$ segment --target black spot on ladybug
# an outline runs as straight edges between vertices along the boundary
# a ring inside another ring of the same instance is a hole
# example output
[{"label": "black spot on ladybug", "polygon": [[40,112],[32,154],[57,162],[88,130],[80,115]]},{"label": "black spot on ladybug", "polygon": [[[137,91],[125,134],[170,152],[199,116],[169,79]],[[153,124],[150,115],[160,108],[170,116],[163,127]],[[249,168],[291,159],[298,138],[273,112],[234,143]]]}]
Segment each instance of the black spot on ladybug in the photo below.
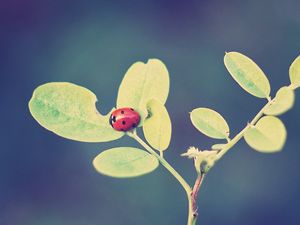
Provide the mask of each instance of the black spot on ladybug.
[{"label": "black spot on ladybug", "polygon": [[125,131],[124,130],[122,127],[121,131]]},{"label": "black spot on ladybug", "polygon": [[132,109],[131,107],[130,110],[134,111],[133,107]]},{"label": "black spot on ladybug", "polygon": [[112,119],[113,122],[116,122],[116,116],[113,116]]},{"label": "black spot on ladybug", "polygon": [[124,126],[126,123],[126,121],[123,120],[122,123]]},{"label": "black spot on ladybug", "polygon": [[134,122],[132,125],[133,128],[137,126],[136,125]]},{"label": "black spot on ladybug", "polygon": [[124,114],[124,111],[122,109],[121,114]]}]

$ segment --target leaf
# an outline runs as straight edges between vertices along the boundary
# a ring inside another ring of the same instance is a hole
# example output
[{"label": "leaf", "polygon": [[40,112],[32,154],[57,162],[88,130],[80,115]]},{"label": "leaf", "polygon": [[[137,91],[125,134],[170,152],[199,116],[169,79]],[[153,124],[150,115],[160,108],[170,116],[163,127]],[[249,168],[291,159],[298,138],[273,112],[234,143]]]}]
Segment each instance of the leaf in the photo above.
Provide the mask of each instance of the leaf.
[{"label": "leaf", "polygon": [[264,111],[265,114],[268,115],[279,115],[287,111],[293,107],[295,97],[294,92],[291,88],[287,87],[281,87],[276,94],[275,98],[272,101],[271,105],[268,106]]},{"label": "leaf", "polygon": [[53,83],[47,83],[36,88],[29,103],[29,108],[32,115],[41,126],[65,138],[86,142],[103,142],[115,140],[123,136],[124,132],[115,132],[109,124],[109,115],[105,116],[101,115],[96,109],[95,104],[97,100],[95,94],[83,87],[74,84],[63,82],[55,82]]},{"label": "leaf", "polygon": [[269,98],[270,92],[270,85],[268,80],[263,71],[259,67],[256,63],[246,56],[240,53],[236,52],[230,52],[225,54],[224,61],[226,67],[229,72],[234,79],[244,90],[253,95],[260,98]]},{"label": "leaf", "polygon": [[206,108],[197,108],[192,111],[190,115],[191,120],[193,125],[201,132],[206,135],[213,138],[220,139],[227,139],[229,136],[229,128],[227,123],[223,117],[217,112],[213,110]]},{"label": "leaf", "polygon": [[289,74],[291,83],[294,88],[296,88],[300,87],[300,54],[293,62],[290,67],[289,70]]},{"label": "leaf", "polygon": [[260,152],[265,153],[269,153],[276,152],[280,151],[283,147],[285,142],[287,133],[284,125],[281,120],[276,117],[272,116],[264,116],[258,121],[256,125],[250,128],[245,132],[244,137],[246,141],[251,147]]},{"label": "leaf", "polygon": [[215,144],[211,146],[211,149],[214,150],[222,150],[224,147],[225,146],[227,145],[225,144]]},{"label": "leaf", "polygon": [[144,135],[148,143],[154,148],[160,151],[163,151],[167,149],[170,143],[172,130],[170,118],[166,108],[165,108],[163,104],[158,101],[153,99],[148,102],[147,107],[150,116],[146,119],[144,123],[143,128]]},{"label": "leaf", "polygon": [[118,178],[126,178],[140,176],[151,172],[157,168],[159,164],[158,160],[153,156],[145,151],[137,148],[127,147],[117,147],[119,148],[114,148],[104,151],[94,158],[93,165],[98,172],[105,175]]},{"label": "leaf", "polygon": [[160,60],[156,59],[150,59],[146,64],[142,62],[136,62],[129,68],[124,77],[119,88],[117,100],[117,108],[125,107],[129,107],[133,108],[138,111],[141,116],[140,127],[143,123],[143,121],[147,116],[147,112],[146,105],[150,99],[154,99],[158,100],[161,104],[165,104],[168,96],[169,90],[169,75],[166,66]]}]

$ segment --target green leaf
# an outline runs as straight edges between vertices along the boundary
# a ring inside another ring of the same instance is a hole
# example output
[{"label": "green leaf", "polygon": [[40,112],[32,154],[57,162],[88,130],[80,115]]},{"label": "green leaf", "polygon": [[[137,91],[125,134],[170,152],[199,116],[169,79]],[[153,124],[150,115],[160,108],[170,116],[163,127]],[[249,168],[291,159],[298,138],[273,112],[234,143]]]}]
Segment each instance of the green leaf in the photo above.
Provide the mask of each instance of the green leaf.
[{"label": "green leaf", "polygon": [[146,64],[142,62],[136,62],[129,68],[124,77],[119,88],[117,100],[117,108],[124,107],[129,107],[133,108],[139,112],[141,116],[140,127],[143,123],[143,121],[147,116],[147,110],[146,105],[150,99],[157,99],[160,103],[165,104],[168,96],[169,90],[169,75],[166,67],[163,62],[157,59],[150,59]]},{"label": "green leaf", "polygon": [[190,115],[191,120],[193,125],[201,132],[206,135],[213,138],[220,139],[228,139],[229,135],[229,128],[227,123],[223,117],[217,112],[213,110],[206,108],[197,108],[192,111]]},{"label": "green leaf", "polygon": [[276,117],[272,116],[264,116],[258,121],[256,125],[250,128],[245,132],[244,137],[247,143],[254,149],[260,152],[265,153],[269,153],[276,152],[280,151],[283,147],[285,142],[287,133],[284,125],[281,120]]},{"label": "green leaf", "polygon": [[167,149],[169,145],[171,138],[172,127],[171,126],[171,121],[168,113],[167,110],[163,104],[158,101],[153,99],[148,102],[147,107],[150,116],[146,119],[144,123],[143,128],[144,135],[148,143],[154,148],[160,151],[163,151]]},{"label": "green leaf", "polygon": [[300,87],[300,56],[298,56],[293,62],[290,67],[289,70],[289,74],[291,83],[294,88],[296,88]]},{"label": "green leaf", "polygon": [[62,137],[83,142],[103,142],[115,140],[123,136],[124,132],[115,132],[109,124],[109,115],[105,116],[101,115],[96,109],[95,104],[97,100],[95,94],[83,87],[74,84],[62,82],[55,82],[53,83],[47,83],[36,88],[29,103],[29,108],[32,115],[40,125]]},{"label": "green leaf", "polygon": [[225,54],[224,61],[226,67],[229,72],[234,79],[244,90],[253,95],[260,98],[269,98],[270,92],[270,85],[268,80],[264,73],[256,63],[246,56],[240,53],[236,52],[230,52]]},{"label": "green leaf", "polygon": [[137,148],[127,147],[117,147],[119,148],[114,148],[104,151],[94,158],[93,165],[98,172],[105,175],[118,178],[126,178],[140,176],[151,172],[157,168],[159,164],[158,160],[153,156],[145,151]]},{"label": "green leaf", "polygon": [[269,105],[266,109],[265,107],[264,113],[267,115],[279,115],[287,111],[293,107],[295,97],[294,92],[291,88],[287,87],[281,87],[276,94],[275,98],[272,101],[271,105]]},{"label": "green leaf", "polygon": [[215,144],[211,146],[211,149],[214,150],[222,150],[224,147],[225,146],[227,145],[225,144]]}]

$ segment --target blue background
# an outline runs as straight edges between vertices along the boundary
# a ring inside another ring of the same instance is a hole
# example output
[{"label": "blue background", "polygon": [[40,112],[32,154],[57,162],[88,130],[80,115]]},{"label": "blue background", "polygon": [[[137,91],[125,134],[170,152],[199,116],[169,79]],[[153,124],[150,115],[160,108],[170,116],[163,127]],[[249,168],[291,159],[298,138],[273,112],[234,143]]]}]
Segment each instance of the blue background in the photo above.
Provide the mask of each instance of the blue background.
[{"label": "blue background", "polygon": [[[93,158],[107,148],[118,146],[138,146],[126,137],[115,142],[95,144],[81,143],[64,139],[40,127],[30,115],[27,105],[33,91],[38,85],[53,81],[68,81],[87,87],[97,94],[99,101],[97,108],[104,114],[114,106],[119,83],[127,69],[133,62],[150,58],[158,58],[164,61],[170,71],[171,87],[167,105],[173,124],[173,135],[170,150],[164,155],[191,183],[195,177],[192,162],[179,156],[191,145],[206,148],[216,142],[199,133],[191,124],[188,112],[197,107],[211,107],[223,114],[230,125],[232,134],[237,134],[265,103],[265,100],[258,99],[245,92],[234,82],[223,65],[224,51],[239,51],[253,58],[263,69],[270,79],[273,97],[278,88],[289,83],[288,72],[289,65],[300,52],[300,2],[296,0],[276,1],[269,0],[237,1],[93,1],[63,0],[59,1],[5,0],[0,2],[0,82],[1,145],[0,150],[0,225],[7,225],[154,225],[181,225],[186,223],[187,205],[184,192],[175,180],[161,167],[151,174],[133,179],[115,179],[97,174],[91,164]],[[299,224],[300,156],[299,146],[300,118],[300,94],[298,89],[295,107],[281,117],[288,130],[287,142],[282,152],[274,154],[261,154],[250,149],[243,140],[239,143],[212,169],[204,183],[199,198],[199,225],[266,225]]]}]

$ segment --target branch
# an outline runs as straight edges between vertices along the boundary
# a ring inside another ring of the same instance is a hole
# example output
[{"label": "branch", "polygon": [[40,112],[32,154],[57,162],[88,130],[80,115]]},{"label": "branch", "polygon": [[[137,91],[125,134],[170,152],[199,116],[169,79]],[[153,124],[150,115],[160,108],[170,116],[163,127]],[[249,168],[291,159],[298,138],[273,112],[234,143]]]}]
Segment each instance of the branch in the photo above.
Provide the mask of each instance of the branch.
[{"label": "branch", "polygon": [[163,157],[158,154],[146,143],[137,135],[136,130],[131,131],[133,132],[127,132],[127,135],[132,138],[134,139],[140,144],[150,153],[157,158],[162,165],[174,176],[184,189],[186,191],[187,195],[190,195],[191,191],[192,191],[190,186],[178,172],[166,161]]},{"label": "branch", "polygon": [[217,155],[215,159],[215,162],[222,158],[240,139],[244,136],[244,134],[250,127],[255,125],[258,120],[264,115],[264,110],[271,104],[272,104],[271,98],[268,98],[268,102],[267,103],[257,114],[252,120],[251,122],[247,124],[247,126],[232,139],[226,144],[223,147]]}]

